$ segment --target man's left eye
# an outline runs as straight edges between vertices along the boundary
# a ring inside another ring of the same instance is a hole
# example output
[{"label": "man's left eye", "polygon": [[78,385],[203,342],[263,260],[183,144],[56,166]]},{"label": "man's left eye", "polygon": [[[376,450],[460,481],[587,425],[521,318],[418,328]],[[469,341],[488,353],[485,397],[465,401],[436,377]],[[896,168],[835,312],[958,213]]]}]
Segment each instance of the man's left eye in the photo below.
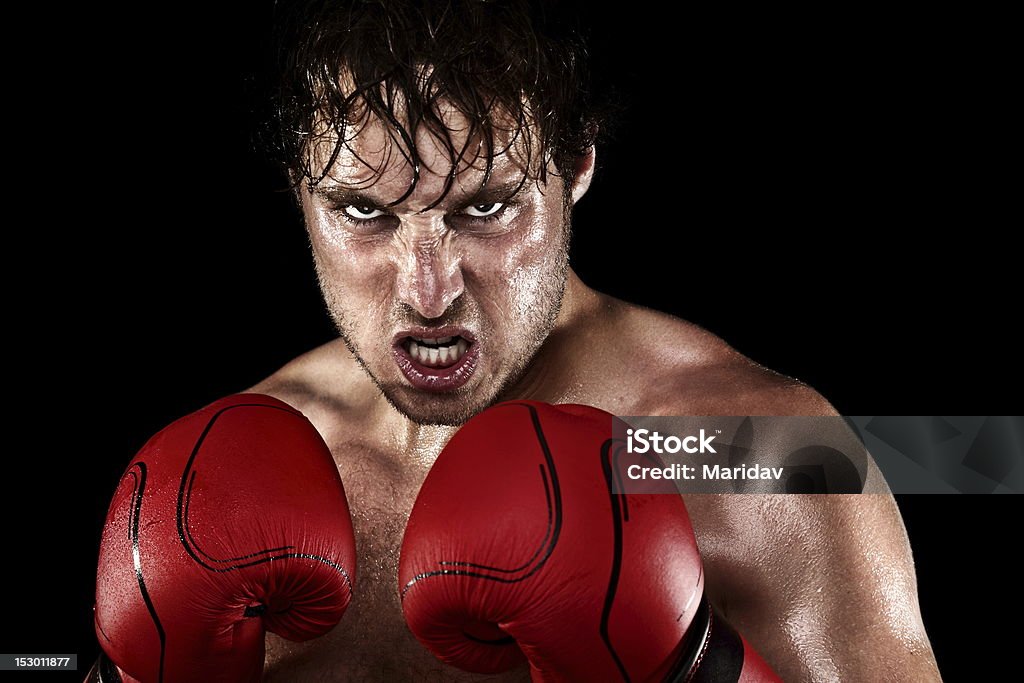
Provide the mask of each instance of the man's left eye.
[{"label": "man's left eye", "polygon": [[343,207],[344,213],[350,218],[359,221],[363,221],[370,220],[381,217],[385,215],[383,211],[367,206],[348,205]]},{"label": "man's left eye", "polygon": [[493,202],[495,203],[485,203],[468,206],[462,211],[465,215],[476,218],[481,218],[494,215],[504,207],[503,203]]}]

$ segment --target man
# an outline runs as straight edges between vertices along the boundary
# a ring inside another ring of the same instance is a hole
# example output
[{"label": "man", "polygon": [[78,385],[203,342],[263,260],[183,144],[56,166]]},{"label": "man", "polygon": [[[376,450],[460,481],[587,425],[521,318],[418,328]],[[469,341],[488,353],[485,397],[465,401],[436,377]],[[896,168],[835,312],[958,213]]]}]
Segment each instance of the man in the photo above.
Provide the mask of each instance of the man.
[{"label": "man", "polygon": [[[340,338],[299,357],[251,389],[283,400],[309,417],[330,448],[345,486],[353,519],[360,576],[357,591],[342,624],[323,637],[302,644],[267,635],[265,681],[342,680],[482,680],[439,662],[408,633],[396,588],[400,544],[414,500],[437,455],[462,423],[494,403],[511,399],[587,404],[620,415],[829,415],[835,412],[813,389],[755,364],[706,331],[679,319],[613,299],[587,287],[568,266],[571,213],[594,177],[599,116],[587,96],[584,52],[551,9],[539,12],[521,2],[357,2],[323,6],[286,23],[285,68],[279,105],[280,148],[304,217],[324,298]],[[686,496],[706,571],[706,590],[712,602],[786,680],[939,680],[921,620],[909,547],[895,502],[886,494],[855,496]],[[886,491],[875,469],[868,475],[867,490]],[[528,672],[521,668],[501,680],[526,680]]]}]

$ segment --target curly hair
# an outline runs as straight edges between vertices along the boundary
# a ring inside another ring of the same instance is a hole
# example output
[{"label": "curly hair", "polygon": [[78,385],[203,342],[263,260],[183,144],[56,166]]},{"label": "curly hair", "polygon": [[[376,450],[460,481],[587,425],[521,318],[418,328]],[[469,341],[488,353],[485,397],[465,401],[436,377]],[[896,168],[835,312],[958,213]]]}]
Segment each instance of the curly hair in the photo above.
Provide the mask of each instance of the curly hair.
[{"label": "curly hair", "polygon": [[[421,127],[439,141],[451,164],[439,203],[452,187],[459,165],[484,160],[484,184],[491,173],[494,159],[514,144],[525,153],[525,167],[537,169],[537,180],[545,181],[549,160],[560,176],[572,177],[572,163],[594,143],[604,117],[591,98],[585,43],[577,21],[578,9],[558,0],[299,0],[277,8],[276,27],[277,86],[274,96],[270,138],[273,157],[285,167],[295,185],[304,180],[313,185],[324,179],[339,154],[372,119],[384,124],[391,144],[413,168],[412,182],[399,203],[413,192],[422,168],[414,139]],[[439,107],[453,108],[466,119],[457,145]],[[326,164],[314,164],[311,146],[327,140],[332,149]]]}]

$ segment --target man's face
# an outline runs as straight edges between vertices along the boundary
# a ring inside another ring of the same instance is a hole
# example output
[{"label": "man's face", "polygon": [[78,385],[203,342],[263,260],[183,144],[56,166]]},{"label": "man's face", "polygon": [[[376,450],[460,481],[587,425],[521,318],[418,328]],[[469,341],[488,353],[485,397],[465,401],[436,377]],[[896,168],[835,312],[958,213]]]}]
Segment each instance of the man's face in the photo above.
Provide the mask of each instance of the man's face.
[{"label": "man's face", "polygon": [[[451,190],[431,209],[443,192],[452,161],[434,137],[421,129],[414,140],[421,159],[420,176],[412,193],[396,205],[412,184],[414,170],[390,141],[386,128],[373,120],[344,147],[324,179],[311,189],[303,185],[301,199],[319,281],[329,310],[347,346],[393,405],[419,423],[459,424],[492,403],[501,391],[519,377],[550,331],[560,307],[568,266],[568,204],[563,180],[549,173],[547,182],[536,182],[536,170],[530,169],[530,179],[522,183],[525,166],[519,146],[494,157],[492,172],[485,182],[484,158],[460,162]],[[448,113],[445,119],[457,149],[465,145],[465,123],[457,113]],[[314,161],[325,166],[333,140],[312,149]],[[499,139],[494,146],[501,151],[509,145]]]}]

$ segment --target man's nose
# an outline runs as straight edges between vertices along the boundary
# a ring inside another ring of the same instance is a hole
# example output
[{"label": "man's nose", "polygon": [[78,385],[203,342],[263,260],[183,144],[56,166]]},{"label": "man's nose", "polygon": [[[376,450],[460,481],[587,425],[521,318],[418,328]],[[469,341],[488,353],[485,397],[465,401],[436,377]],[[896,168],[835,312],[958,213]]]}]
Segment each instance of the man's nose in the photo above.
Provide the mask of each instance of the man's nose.
[{"label": "man's nose", "polygon": [[400,301],[412,307],[423,317],[429,319],[438,318],[445,312],[449,305],[463,293],[464,285],[459,257],[453,253],[449,245],[444,243],[419,244],[406,251],[399,267],[397,287],[397,295]]}]

